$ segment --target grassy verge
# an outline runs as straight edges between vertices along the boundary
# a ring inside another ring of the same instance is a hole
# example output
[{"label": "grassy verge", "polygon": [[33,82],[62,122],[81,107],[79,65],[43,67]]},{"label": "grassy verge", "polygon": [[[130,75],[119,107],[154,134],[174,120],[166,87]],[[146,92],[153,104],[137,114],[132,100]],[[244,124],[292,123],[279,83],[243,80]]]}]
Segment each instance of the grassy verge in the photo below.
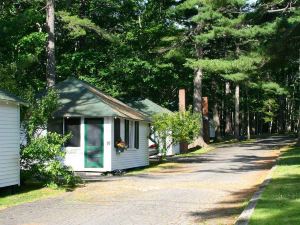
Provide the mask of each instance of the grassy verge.
[{"label": "grassy verge", "polygon": [[0,196],[0,210],[13,206],[29,202],[32,202],[37,200],[55,196],[65,192],[65,189],[55,189],[49,188],[37,183],[32,183],[28,184],[25,184],[19,187],[15,188],[14,193],[12,193],[10,189],[1,189]]},{"label": "grassy verge", "polygon": [[259,200],[253,215],[252,216],[250,221],[250,225],[262,225],[260,224],[269,225],[279,224],[292,225],[296,225],[300,224],[300,212],[299,214],[300,206],[300,147],[286,147],[285,150],[279,158],[278,165],[272,176],[272,180],[265,190],[260,200]]}]

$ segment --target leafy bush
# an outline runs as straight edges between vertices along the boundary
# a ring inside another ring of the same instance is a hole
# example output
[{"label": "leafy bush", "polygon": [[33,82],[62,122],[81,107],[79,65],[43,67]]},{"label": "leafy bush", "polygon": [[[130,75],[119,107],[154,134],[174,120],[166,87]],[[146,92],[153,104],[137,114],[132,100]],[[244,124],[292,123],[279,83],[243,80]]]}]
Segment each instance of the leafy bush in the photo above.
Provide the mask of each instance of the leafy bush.
[{"label": "leafy bush", "polygon": [[50,186],[69,185],[75,185],[79,180],[71,169],[63,164],[65,153],[62,149],[63,144],[70,138],[71,134],[63,136],[59,134],[50,132],[43,134],[41,132],[47,128],[48,120],[50,119],[53,112],[58,107],[57,98],[58,96],[54,90],[50,90],[46,96],[41,99],[34,102],[29,108],[26,114],[26,118],[23,123],[27,133],[27,145],[21,148],[21,176],[23,181],[29,179],[33,178],[43,182]]},{"label": "leafy bush", "polygon": [[197,138],[199,134],[200,126],[199,121],[201,117],[198,113],[192,113],[191,109],[188,110],[184,112],[167,113],[158,114],[153,117],[153,124],[154,130],[159,139],[162,143],[161,152],[165,155],[168,148],[173,144],[177,144],[183,142],[191,143]]}]

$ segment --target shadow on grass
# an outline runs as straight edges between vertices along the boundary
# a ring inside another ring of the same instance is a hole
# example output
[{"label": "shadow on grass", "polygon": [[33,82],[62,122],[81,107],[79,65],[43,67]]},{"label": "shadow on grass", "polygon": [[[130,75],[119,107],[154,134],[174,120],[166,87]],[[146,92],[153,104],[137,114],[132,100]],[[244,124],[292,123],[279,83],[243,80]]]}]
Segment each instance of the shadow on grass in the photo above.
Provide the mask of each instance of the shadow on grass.
[{"label": "shadow on grass", "polygon": [[[19,194],[25,194],[33,191],[37,191],[47,187],[44,183],[40,182],[39,182],[32,181],[21,184],[20,186],[14,185],[16,186],[12,186],[1,188],[0,189],[0,198],[2,198]],[[67,192],[71,192],[75,190],[78,187],[80,187],[80,185],[75,185],[77,186],[63,186],[58,188],[61,189]],[[54,189],[56,188],[51,188]]]},{"label": "shadow on grass", "polygon": [[26,183],[20,186],[12,186],[1,188],[0,189],[0,198],[5,197],[7,197],[16,194],[24,194],[32,191],[41,189],[45,187],[45,185],[41,183],[35,182],[29,182],[31,183]]},{"label": "shadow on grass", "polygon": [[272,179],[270,183],[267,187],[257,205],[253,215],[250,221],[250,225],[257,225],[261,224],[268,225],[278,224],[295,225],[300,224],[300,216],[299,212],[300,208],[300,147],[291,147],[290,149],[282,154],[278,163],[278,166]]},{"label": "shadow on grass", "polygon": [[[265,191],[256,208],[258,214],[252,218],[250,225],[271,225],[278,224],[295,225],[300,224],[300,213],[299,215],[300,204],[300,148],[292,147],[287,151],[283,152],[278,163],[278,168],[275,175]],[[236,217],[242,212],[248,200],[259,187],[260,186],[253,186],[252,188],[238,191],[233,190],[228,194],[230,201],[225,201],[219,202],[218,207],[211,209],[193,212],[189,214],[194,217],[196,222],[208,222],[208,224],[218,224],[219,219],[225,220]],[[263,157],[237,155],[231,161],[236,162],[245,161],[242,167],[232,168],[225,170],[220,170],[216,171],[215,169],[202,171],[203,172],[208,172],[233,173],[243,171],[263,170],[271,167],[274,157]],[[200,170],[196,172],[202,172]]]}]

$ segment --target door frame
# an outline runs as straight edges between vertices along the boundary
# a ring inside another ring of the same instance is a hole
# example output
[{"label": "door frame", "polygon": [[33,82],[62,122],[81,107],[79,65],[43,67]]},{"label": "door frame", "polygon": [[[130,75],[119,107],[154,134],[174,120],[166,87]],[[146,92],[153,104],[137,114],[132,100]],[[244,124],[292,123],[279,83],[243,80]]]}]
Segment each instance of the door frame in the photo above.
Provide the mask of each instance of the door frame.
[{"label": "door frame", "polygon": [[[85,169],[90,168],[104,168],[104,118],[102,117],[98,117],[100,118],[83,118],[84,128],[84,167]],[[87,147],[88,149],[87,142],[87,132],[88,124],[86,123],[86,119],[95,119],[100,120],[100,140],[101,145],[100,146],[100,155],[103,156],[99,158],[101,159],[99,163],[100,165],[96,167],[94,167],[88,166],[87,153]]]}]

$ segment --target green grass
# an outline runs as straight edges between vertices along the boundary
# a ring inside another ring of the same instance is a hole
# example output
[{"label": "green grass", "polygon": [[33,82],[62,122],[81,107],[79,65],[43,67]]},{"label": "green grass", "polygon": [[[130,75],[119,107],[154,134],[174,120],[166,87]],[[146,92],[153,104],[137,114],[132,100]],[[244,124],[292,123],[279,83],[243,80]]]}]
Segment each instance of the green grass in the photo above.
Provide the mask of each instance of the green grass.
[{"label": "green grass", "polygon": [[259,200],[253,215],[252,216],[250,221],[250,225],[296,225],[300,224],[300,155],[300,147],[287,147],[281,156],[279,160],[278,165],[272,176],[272,180],[263,193],[261,199]]},{"label": "green grass", "polygon": [[12,194],[11,189],[5,189],[1,190],[0,195],[0,210],[13,206],[29,202],[32,202],[40,199],[44,199],[50,197],[56,196],[60,194],[65,192],[65,189],[54,189],[46,187],[38,183],[32,183],[28,184],[25,184],[19,187],[15,188],[14,192]]}]

